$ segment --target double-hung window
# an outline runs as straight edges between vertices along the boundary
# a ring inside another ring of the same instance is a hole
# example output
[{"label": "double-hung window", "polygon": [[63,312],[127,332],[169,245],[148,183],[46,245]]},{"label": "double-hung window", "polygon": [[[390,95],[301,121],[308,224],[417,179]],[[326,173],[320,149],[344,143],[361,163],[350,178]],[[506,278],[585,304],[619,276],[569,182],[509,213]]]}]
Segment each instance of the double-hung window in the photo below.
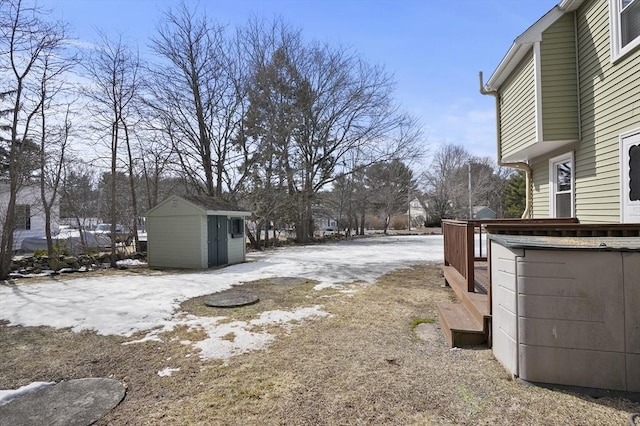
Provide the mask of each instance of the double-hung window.
[{"label": "double-hung window", "polygon": [[568,153],[549,160],[550,198],[550,217],[574,217],[574,177],[573,154]]},{"label": "double-hung window", "polygon": [[609,0],[610,20],[611,56],[611,60],[615,61],[636,47],[640,45],[640,0]]}]

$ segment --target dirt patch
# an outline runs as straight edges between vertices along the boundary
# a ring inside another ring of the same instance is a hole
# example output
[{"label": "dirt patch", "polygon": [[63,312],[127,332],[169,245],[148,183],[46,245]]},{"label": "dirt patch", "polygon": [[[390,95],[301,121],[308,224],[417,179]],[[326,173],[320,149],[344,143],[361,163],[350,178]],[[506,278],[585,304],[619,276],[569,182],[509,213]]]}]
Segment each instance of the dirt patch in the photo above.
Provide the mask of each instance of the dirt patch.
[{"label": "dirt patch", "polygon": [[[260,303],[230,310],[205,307],[198,298],[183,302],[182,308],[197,315],[227,316],[233,319],[253,319],[262,312],[275,309],[289,310],[319,304],[333,316],[306,322],[301,326],[279,333],[267,350],[237,356],[225,361],[201,361],[192,347],[180,341],[202,339],[195,330],[177,329],[163,337],[163,341],[121,345],[127,339],[39,327],[13,327],[0,324],[0,347],[4,348],[0,362],[0,389],[16,388],[34,381],[50,381],[86,377],[112,377],[128,384],[126,400],[96,424],[165,425],[182,424],[204,425],[259,424],[602,424],[625,424],[630,413],[640,411],[640,404],[613,398],[594,399],[569,393],[521,385],[511,379],[486,348],[449,351],[437,323],[416,320],[437,318],[436,302],[452,300],[452,290],[443,287],[439,267],[427,265],[396,271],[383,277],[373,286],[349,286],[353,293],[346,294],[334,289],[315,291],[312,282],[295,285],[280,285],[264,280],[236,287],[260,295]],[[431,327],[437,332],[426,340],[416,337],[415,330],[421,323]],[[172,374],[162,376],[157,373],[168,369]]]},{"label": "dirt patch", "polygon": [[181,310],[198,316],[227,317],[229,321],[248,321],[257,317],[262,312],[277,310],[291,310],[301,307],[324,303],[327,297],[338,294],[337,289],[329,288],[319,291],[313,289],[318,281],[303,279],[298,279],[292,284],[291,280],[282,280],[276,278],[272,279],[265,279],[244,283],[240,286],[235,287],[230,291],[254,295],[259,298],[259,303],[233,308],[223,308],[207,306],[204,301],[212,295],[205,295],[187,300],[180,305]]}]

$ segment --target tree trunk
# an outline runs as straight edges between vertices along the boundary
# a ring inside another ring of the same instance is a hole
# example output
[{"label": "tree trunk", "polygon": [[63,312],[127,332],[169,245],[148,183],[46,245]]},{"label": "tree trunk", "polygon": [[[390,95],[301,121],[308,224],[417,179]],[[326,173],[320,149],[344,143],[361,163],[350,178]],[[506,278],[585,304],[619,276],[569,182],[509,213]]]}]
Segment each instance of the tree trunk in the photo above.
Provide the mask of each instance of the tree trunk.
[{"label": "tree trunk", "polygon": [[116,205],[117,187],[116,182],[117,160],[117,153],[119,129],[118,122],[118,114],[116,110],[116,120],[112,123],[111,166],[111,178],[110,187],[111,197],[110,214],[111,224],[110,239],[111,243],[110,266],[114,269],[117,265],[116,238]]},{"label": "tree trunk", "polygon": [[255,237],[249,228],[245,220],[245,232],[250,242],[251,246],[258,250],[260,250],[259,243],[257,242]]},{"label": "tree trunk", "polygon": [[22,100],[22,79],[18,78],[11,128],[11,137],[9,155],[9,198],[4,220],[0,251],[0,279],[5,280],[9,277],[11,261],[12,262],[15,221],[15,212],[17,193],[20,185],[20,165],[21,161],[20,156],[21,152],[18,140],[18,127],[19,118],[20,104]]},{"label": "tree trunk", "polygon": [[[132,230],[133,236],[132,240],[134,245],[134,250],[137,251],[138,249],[138,232],[137,221],[138,217],[137,198],[135,189],[135,185],[133,163],[133,159],[132,155],[128,129],[127,125],[121,117],[121,121],[123,125],[123,129],[125,134],[125,140],[127,149],[128,157],[129,181],[132,200],[133,225]],[[128,242],[128,236],[127,239]]]}]

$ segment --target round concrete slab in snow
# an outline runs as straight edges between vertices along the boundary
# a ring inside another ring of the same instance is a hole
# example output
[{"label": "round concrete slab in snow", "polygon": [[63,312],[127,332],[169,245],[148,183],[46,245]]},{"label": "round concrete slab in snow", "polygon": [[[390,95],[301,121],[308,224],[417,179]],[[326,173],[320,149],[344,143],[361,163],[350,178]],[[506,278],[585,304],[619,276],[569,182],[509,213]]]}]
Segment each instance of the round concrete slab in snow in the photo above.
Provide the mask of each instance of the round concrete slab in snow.
[{"label": "round concrete slab in snow", "polygon": [[221,292],[208,297],[204,300],[205,305],[213,307],[228,308],[244,306],[256,303],[260,300],[256,295],[246,293],[234,292]]},{"label": "round concrete slab in snow", "polygon": [[277,277],[270,279],[270,280],[272,284],[281,285],[288,285],[292,286],[299,285],[306,283],[308,281],[306,278],[298,277]]},{"label": "round concrete slab in snow", "polygon": [[101,378],[87,378],[60,382],[56,385],[44,387],[15,399],[4,405],[0,406],[0,426],[19,425],[27,426],[32,425],[54,425],[87,426],[97,421],[120,403],[125,394],[125,388],[123,384],[116,380]]}]

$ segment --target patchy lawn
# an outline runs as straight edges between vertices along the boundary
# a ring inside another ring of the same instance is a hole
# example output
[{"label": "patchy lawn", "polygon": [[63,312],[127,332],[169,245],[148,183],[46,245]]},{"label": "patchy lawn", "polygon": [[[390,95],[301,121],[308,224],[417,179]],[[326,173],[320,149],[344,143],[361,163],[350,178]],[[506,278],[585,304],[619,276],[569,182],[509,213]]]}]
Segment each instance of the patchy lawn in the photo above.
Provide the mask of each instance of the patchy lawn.
[{"label": "patchy lawn", "polygon": [[[209,308],[202,306],[202,296],[183,301],[180,309],[198,316],[225,317],[224,322],[256,320],[263,312],[288,311],[317,306],[330,315],[267,325],[268,332],[275,337],[265,349],[246,353],[221,360],[203,360],[195,347],[184,342],[195,342],[205,337],[197,328],[179,327],[158,336],[162,340],[122,345],[132,337],[103,336],[87,331],[76,333],[68,329],[0,325],[0,389],[11,389],[36,381],[56,381],[87,377],[113,377],[126,383],[128,390],[125,400],[97,424],[167,425],[184,424],[220,425],[231,424],[570,424],[626,424],[629,413],[640,411],[640,404],[613,398],[592,399],[586,396],[522,385],[512,380],[486,348],[448,350],[436,320],[436,303],[453,299],[452,290],[444,288],[439,265],[423,265],[394,271],[379,278],[375,284],[355,283],[339,288],[314,289],[314,280],[263,279],[241,285],[238,290],[254,292],[262,299],[258,304],[233,309]],[[435,332],[426,341],[415,338],[414,327],[433,327]],[[238,337],[233,332],[222,337],[230,342]]]}]

